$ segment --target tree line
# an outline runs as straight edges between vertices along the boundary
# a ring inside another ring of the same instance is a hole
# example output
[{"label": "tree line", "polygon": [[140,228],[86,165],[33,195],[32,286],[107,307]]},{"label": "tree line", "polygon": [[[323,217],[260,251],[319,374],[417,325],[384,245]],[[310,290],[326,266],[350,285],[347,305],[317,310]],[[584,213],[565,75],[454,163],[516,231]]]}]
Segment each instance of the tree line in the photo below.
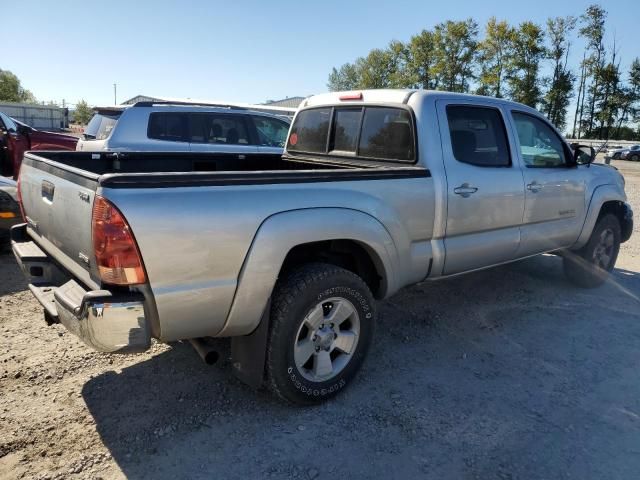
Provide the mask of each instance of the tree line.
[{"label": "tree line", "polygon": [[[573,138],[587,138],[640,140],[640,59],[634,58],[627,72],[621,71],[621,58],[614,42],[609,48],[605,46],[606,9],[594,3],[582,15],[549,18],[544,25],[528,21],[515,25],[492,17],[485,26],[481,38],[479,26],[473,19],[442,22],[413,36],[406,42],[394,40],[384,49],[373,49],[366,55],[332,70],[326,86],[332,91],[374,88],[416,88],[480,94],[513,100],[541,110],[555,126]],[[569,55],[575,30],[584,43],[583,58],[577,67],[569,65]],[[574,98],[576,110],[568,111]]]}]

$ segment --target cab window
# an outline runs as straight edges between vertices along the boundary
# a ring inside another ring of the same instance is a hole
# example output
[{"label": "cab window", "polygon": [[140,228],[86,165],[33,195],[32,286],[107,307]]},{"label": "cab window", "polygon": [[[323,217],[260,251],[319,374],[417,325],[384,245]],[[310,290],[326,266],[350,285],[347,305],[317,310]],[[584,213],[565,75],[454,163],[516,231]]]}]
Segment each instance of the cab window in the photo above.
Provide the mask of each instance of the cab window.
[{"label": "cab window", "polygon": [[568,153],[563,141],[551,127],[541,120],[531,115],[519,112],[511,112],[516,126],[519,143],[520,153],[525,165],[530,168],[550,168],[565,167],[567,164]]},{"label": "cab window", "polygon": [[482,167],[509,167],[511,163],[510,156],[504,124],[500,113],[496,108],[451,105],[446,108],[452,149],[455,159],[460,162]]}]

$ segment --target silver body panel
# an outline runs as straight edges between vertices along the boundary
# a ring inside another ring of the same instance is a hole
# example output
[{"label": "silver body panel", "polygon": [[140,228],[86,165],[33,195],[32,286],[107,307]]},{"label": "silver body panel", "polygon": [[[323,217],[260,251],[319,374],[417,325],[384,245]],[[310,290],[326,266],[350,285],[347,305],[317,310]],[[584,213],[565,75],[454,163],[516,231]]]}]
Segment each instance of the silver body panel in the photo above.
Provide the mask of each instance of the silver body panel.
[{"label": "silver body panel", "polygon": [[[464,95],[424,91],[381,90],[364,92],[364,103],[407,104],[415,114],[418,148],[417,166],[428,169],[432,176],[418,178],[156,188],[98,188],[96,192],[111,201],[124,215],[135,235],[149,279],[144,296],[153,298],[147,312],[155,336],[164,341],[198,337],[247,335],[257,326],[287,253],[295,246],[320,240],[343,239],[359,242],[371,256],[383,283],[379,297],[385,298],[405,286],[427,279],[435,279],[488,267],[543,252],[580,247],[587,240],[604,201],[625,201],[623,179],[615,169],[593,165],[559,169],[527,169],[520,158],[515,129],[509,112],[514,109],[544,118],[533,109],[503,100]],[[34,211],[35,221],[70,259],[90,244],[91,209],[77,201],[79,188],[31,167],[23,168],[21,176],[28,189],[25,200],[28,215]],[[485,105],[499,109],[504,120],[513,164],[503,169],[474,167],[454,160],[444,109],[449,104]],[[43,201],[37,189],[44,179],[55,183],[65,203],[55,200],[53,211]],[[362,105],[362,101],[340,102],[336,93],[307,98],[301,108],[325,105]],[[477,192],[464,198],[453,190],[465,184],[478,188]],[[528,192],[525,185],[534,181],[542,185],[538,192]],[[85,269],[94,281],[98,280],[91,267]],[[64,205],[65,212],[56,211],[55,205]]]}]

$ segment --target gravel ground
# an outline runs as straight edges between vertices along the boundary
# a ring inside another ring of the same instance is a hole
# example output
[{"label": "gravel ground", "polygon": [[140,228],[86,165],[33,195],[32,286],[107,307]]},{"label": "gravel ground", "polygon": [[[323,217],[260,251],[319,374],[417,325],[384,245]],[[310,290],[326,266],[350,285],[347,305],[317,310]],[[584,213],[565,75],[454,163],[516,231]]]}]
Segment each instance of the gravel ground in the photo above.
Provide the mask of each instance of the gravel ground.
[{"label": "gravel ground", "polygon": [[[228,360],[214,367],[206,367],[188,344],[156,345],[147,353],[133,356],[109,356],[93,352],[59,326],[47,327],[11,255],[0,255],[0,479],[29,478],[330,478],[467,478],[488,479],[637,478],[640,467],[640,233],[637,225],[634,237],[622,249],[614,275],[607,285],[592,291],[577,289],[564,280],[559,257],[544,256],[442,282],[426,283],[405,290],[380,305],[381,316],[370,358],[357,380],[336,400],[318,407],[299,409],[283,406],[267,393],[251,391],[233,377]],[[640,212],[640,164],[614,162],[627,177],[627,192],[636,212]],[[224,358],[228,358],[228,343],[220,342]]]}]

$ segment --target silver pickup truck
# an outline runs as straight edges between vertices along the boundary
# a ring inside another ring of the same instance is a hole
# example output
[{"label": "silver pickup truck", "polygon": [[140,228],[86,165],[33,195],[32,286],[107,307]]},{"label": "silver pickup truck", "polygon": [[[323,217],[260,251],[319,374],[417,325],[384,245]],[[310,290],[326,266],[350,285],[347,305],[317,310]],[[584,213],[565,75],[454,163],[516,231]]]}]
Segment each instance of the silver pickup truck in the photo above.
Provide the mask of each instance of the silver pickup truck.
[{"label": "silver pickup truck", "polygon": [[49,323],[60,322],[96,350],[123,353],[145,350],[153,338],[163,342],[190,340],[205,360],[216,359],[205,340],[209,337],[231,337],[232,365],[237,375],[252,386],[267,385],[281,398],[299,404],[317,403],[338,393],[356,376],[371,343],[376,317],[376,300],[387,298],[405,286],[502,264],[545,252],[562,254],[567,278],[584,287],[599,286],[614,267],[620,244],[632,235],[632,210],[625,201],[623,177],[611,166],[592,164],[594,150],[576,145],[570,147],[542,115],[529,107],[498,99],[430,91],[374,90],[325,94],[304,100],[292,123],[284,155],[259,154],[37,152],[25,154],[18,187],[26,223],[12,228],[12,248]]}]

